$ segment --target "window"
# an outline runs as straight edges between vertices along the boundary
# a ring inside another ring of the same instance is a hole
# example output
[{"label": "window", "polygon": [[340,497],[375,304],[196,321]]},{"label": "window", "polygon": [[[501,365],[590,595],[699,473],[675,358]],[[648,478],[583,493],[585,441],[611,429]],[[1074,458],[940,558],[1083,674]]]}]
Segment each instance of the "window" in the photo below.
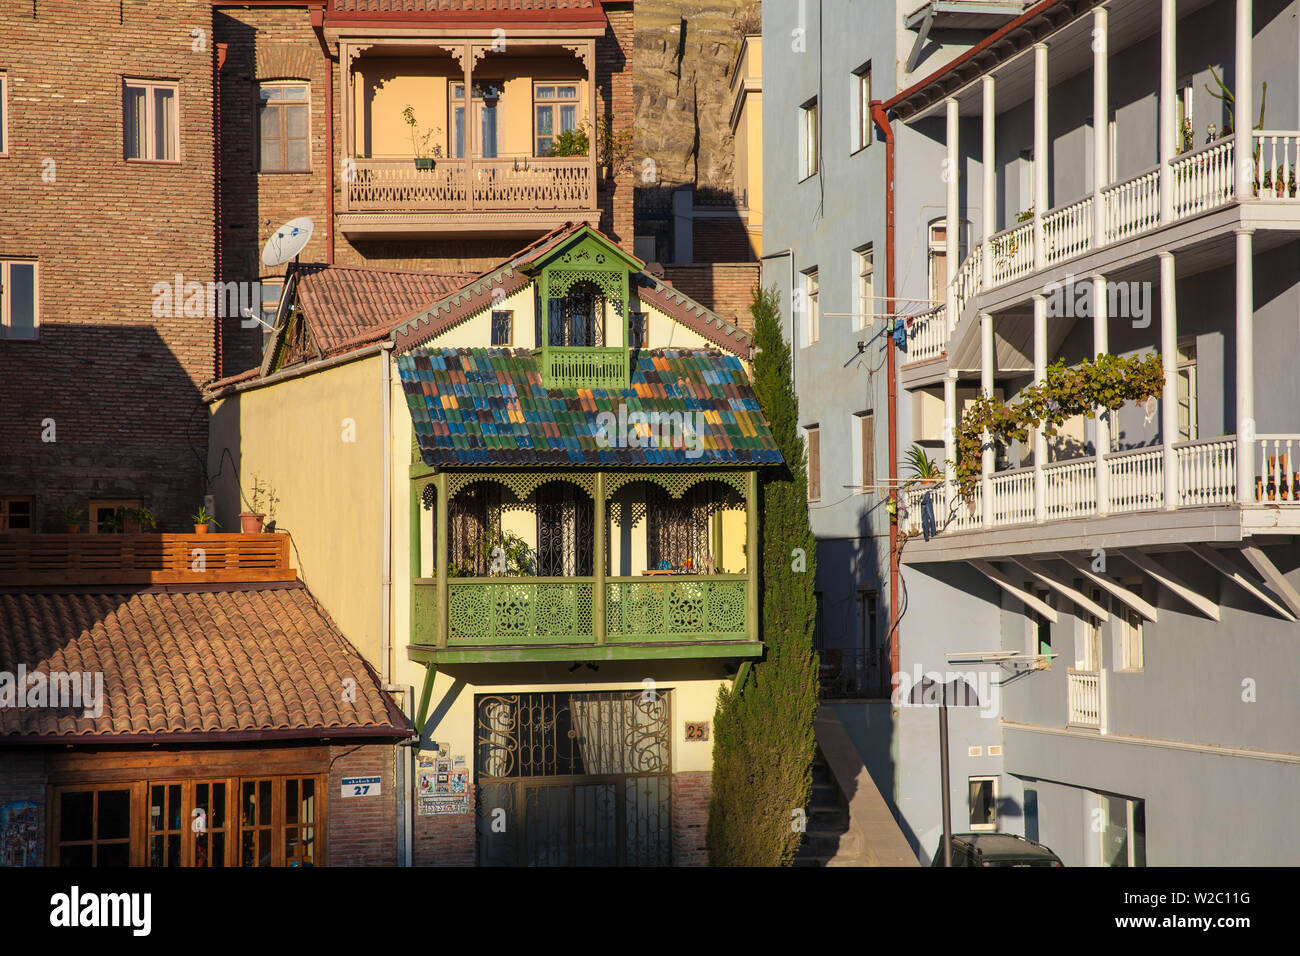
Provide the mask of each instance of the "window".
[{"label": "window", "polygon": [[971,831],[995,831],[997,827],[997,786],[998,778],[994,776],[968,778],[969,800],[969,824]]},{"label": "window", "polygon": [[818,342],[820,338],[819,283],[819,274],[816,268],[804,272],[803,307],[806,320],[805,324],[806,334],[805,346]]},{"label": "window", "polygon": [[858,476],[859,493],[866,494],[873,492],[874,478],[875,446],[874,439],[874,416],[872,412],[865,412],[854,416],[856,429],[855,441],[858,463]]},{"label": "window", "polygon": [[[1079,635],[1079,644],[1076,649],[1075,669],[1081,671],[1098,671],[1101,667],[1101,644],[1105,627],[1109,620],[1100,620],[1090,615],[1084,615],[1080,622]],[[1088,596],[1095,602],[1106,607],[1100,588],[1093,587],[1088,592]]]},{"label": "window", "polygon": [[[1194,84],[1191,75],[1180,78],[1178,82],[1178,89],[1176,102],[1178,127],[1178,143],[1180,152],[1186,152],[1195,148],[1195,134],[1193,104]],[[1224,130],[1224,136],[1230,131]]]},{"label": "window", "polygon": [[178,121],[178,82],[127,80],[124,84],[123,122],[126,160],[138,161],[174,162],[179,160]]},{"label": "window", "polygon": [[20,497],[0,497],[0,532],[13,531],[28,531],[32,529],[32,502],[30,498]]},{"label": "window", "polygon": [[1178,344],[1177,355],[1178,441],[1195,441],[1198,437],[1198,417],[1197,352],[1196,340],[1192,339]]},{"label": "window", "polygon": [[546,344],[553,347],[603,347],[605,343],[605,326],[606,300],[599,287],[589,281],[582,281],[574,285],[565,297],[550,297],[547,313],[548,339]]},{"label": "window", "polygon": [[807,449],[807,465],[808,501],[819,501],[821,497],[820,450],[819,425],[810,425],[805,430]]},{"label": "window", "polygon": [[495,83],[486,81],[474,81],[471,101],[472,117],[470,127],[470,141],[467,152],[465,114],[465,88],[463,82],[451,84],[451,108],[453,117],[452,142],[452,155],[457,158],[473,157],[496,158],[498,154],[498,108],[502,88]]},{"label": "window", "polygon": [[629,322],[629,347],[635,350],[641,350],[649,348],[648,335],[648,315],[644,312],[631,312]]},{"label": "window", "polygon": [[871,66],[869,61],[853,73],[853,84],[855,108],[855,126],[854,151],[862,149],[871,144],[872,134],[870,106],[871,94]]},{"label": "window", "polygon": [[118,508],[134,509],[142,507],[142,499],[92,499],[89,504],[89,527],[90,533],[112,533],[122,530],[117,526],[115,515]]},{"label": "window", "polygon": [[0,70],[0,156],[7,156],[9,151],[8,126],[8,82],[6,73]]},{"label": "window", "polygon": [[0,260],[0,338],[9,339],[32,340],[39,337],[39,292],[38,263],[34,261],[12,260]]},{"label": "window", "polygon": [[310,167],[310,104],[309,85],[305,83],[274,83],[262,85],[259,92],[260,168],[265,172],[308,171]]},{"label": "window", "polygon": [[491,345],[495,347],[511,347],[513,343],[513,310],[493,310],[491,314]]},{"label": "window", "polygon": [[277,279],[261,279],[259,283],[259,311],[262,324],[260,327],[262,343],[261,355],[265,356],[267,350],[273,343],[280,301],[283,291],[283,280]]},{"label": "window", "polygon": [[[1052,651],[1052,641],[1051,620],[1030,608],[1026,607],[1026,615],[1030,632],[1030,653],[1040,655],[1050,655]],[[1041,601],[1049,606],[1053,606],[1052,594],[1048,589],[1035,587],[1030,589],[1027,585],[1028,590]],[[1045,662],[1047,670],[1051,665],[1051,659],[1047,658]]]},{"label": "window", "polygon": [[578,85],[534,84],[534,132],[535,156],[545,156],[550,154],[554,138],[564,132],[575,130],[577,126],[578,102]]},{"label": "window", "polygon": [[1016,167],[1018,184],[1018,206],[1017,213],[1032,209],[1034,204],[1035,188],[1035,178],[1033,154],[1032,149],[1019,150]]},{"label": "window", "polygon": [[859,330],[868,328],[873,324],[875,313],[873,248],[868,245],[855,251],[858,281],[858,321],[857,326]]},{"label": "window", "polygon": [[128,787],[80,787],[55,790],[53,831],[55,838],[51,861],[54,865],[66,867],[125,867],[131,865],[132,813],[132,790]]},{"label": "window", "polygon": [[803,180],[817,173],[819,168],[818,129],[818,107],[815,97],[800,108],[798,142],[800,151],[799,168],[799,179]]},{"label": "window", "polygon": [[1097,794],[1103,818],[1103,825],[1100,835],[1102,865],[1113,867],[1145,867],[1145,801],[1104,794]]},{"label": "window", "polygon": [[[1120,611],[1120,641],[1118,670],[1127,671],[1142,671],[1144,667],[1144,646],[1143,617],[1136,611],[1125,606]],[[1124,582],[1138,597],[1142,597],[1142,583],[1140,578]]]}]

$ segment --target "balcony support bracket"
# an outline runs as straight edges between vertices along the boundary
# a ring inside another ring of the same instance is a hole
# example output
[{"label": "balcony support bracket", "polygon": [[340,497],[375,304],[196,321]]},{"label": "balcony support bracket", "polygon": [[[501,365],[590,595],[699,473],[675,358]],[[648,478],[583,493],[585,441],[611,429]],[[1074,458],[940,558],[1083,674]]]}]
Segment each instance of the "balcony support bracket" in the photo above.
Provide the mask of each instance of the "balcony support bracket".
[{"label": "balcony support bracket", "polygon": [[1267,593],[1233,564],[1223,553],[1203,543],[1188,543],[1185,547],[1242,589],[1272,609],[1287,621],[1296,622],[1298,617]]},{"label": "balcony support bracket", "polygon": [[1206,617],[1216,621],[1220,621],[1220,608],[1218,604],[1206,597],[1175,574],[1146,554],[1136,549],[1125,548],[1120,552],[1124,557],[1160,584],[1176,594]]},{"label": "balcony support bracket", "polygon": [[1300,616],[1300,593],[1286,579],[1281,572],[1261,548],[1254,546],[1242,547],[1242,553],[1266,582],[1293,613]]},{"label": "balcony support bracket", "polygon": [[425,724],[426,724],[431,696],[438,668],[437,662],[427,662],[425,666],[425,675],[422,685],[416,719],[415,731],[421,742],[423,740]]},{"label": "balcony support bracket", "polygon": [[1005,574],[988,561],[980,560],[970,560],[971,565],[1008,593],[1015,597],[1028,607],[1054,624],[1058,622],[1058,612],[1048,604],[1016,584]]},{"label": "balcony support bracket", "polygon": [[1063,560],[1081,574],[1149,621],[1155,622],[1157,618],[1157,608],[1112,579],[1092,571],[1086,560],[1067,554],[1061,556]]},{"label": "balcony support bracket", "polygon": [[1104,621],[1108,619],[1109,613],[1105,608],[1057,576],[1043,565],[1028,557],[1015,557],[1011,559],[1041,582],[1059,593],[1098,619]]}]

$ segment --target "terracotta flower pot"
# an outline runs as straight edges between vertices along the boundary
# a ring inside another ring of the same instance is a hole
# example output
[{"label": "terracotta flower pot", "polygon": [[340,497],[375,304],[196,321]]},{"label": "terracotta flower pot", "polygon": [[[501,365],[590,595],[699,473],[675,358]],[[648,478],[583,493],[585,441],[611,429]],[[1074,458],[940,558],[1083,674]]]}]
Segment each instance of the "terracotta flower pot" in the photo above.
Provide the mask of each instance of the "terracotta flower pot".
[{"label": "terracotta flower pot", "polygon": [[205,534],[209,533],[210,525],[205,523],[203,524],[194,524],[194,534]]},{"label": "terracotta flower pot", "polygon": [[142,523],[140,519],[125,518],[123,522],[123,533],[128,534],[138,534],[142,533]]},{"label": "terracotta flower pot", "polygon": [[78,524],[73,523],[65,524],[65,533],[72,534],[78,533],[80,529]]},{"label": "terracotta flower pot", "polygon": [[263,521],[265,517],[265,514],[249,513],[240,513],[239,516],[241,527],[241,532],[245,534],[257,534],[262,532]]}]

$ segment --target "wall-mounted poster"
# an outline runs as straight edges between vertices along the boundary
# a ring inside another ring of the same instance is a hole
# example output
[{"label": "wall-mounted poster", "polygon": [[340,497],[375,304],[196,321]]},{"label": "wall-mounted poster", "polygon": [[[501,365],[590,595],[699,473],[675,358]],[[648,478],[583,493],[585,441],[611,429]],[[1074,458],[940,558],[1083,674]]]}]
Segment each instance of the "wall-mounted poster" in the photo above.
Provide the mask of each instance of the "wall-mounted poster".
[{"label": "wall-mounted poster", "polygon": [[422,752],[417,758],[417,813],[422,816],[467,814],[469,810],[468,793],[468,769],[453,770],[453,766],[464,768],[465,760],[464,756],[453,758],[447,744],[439,744],[437,752]]},{"label": "wall-mounted poster", "polygon": [[15,801],[0,806],[0,866],[7,867],[40,866],[44,862],[38,858],[38,805],[30,801]]}]

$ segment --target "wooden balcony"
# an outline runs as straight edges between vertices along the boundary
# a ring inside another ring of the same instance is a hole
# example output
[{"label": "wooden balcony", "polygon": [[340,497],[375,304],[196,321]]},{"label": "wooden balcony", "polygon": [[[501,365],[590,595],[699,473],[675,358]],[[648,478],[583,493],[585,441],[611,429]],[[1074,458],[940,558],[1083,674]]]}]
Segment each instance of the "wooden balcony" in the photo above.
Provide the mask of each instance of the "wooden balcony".
[{"label": "wooden balcony", "polygon": [[298,578],[290,563],[290,541],[287,533],[247,534],[46,534],[0,533],[0,586],[144,586],[162,584],[185,584],[293,582]]},{"label": "wooden balcony", "polygon": [[356,159],[354,178],[345,184],[345,207],[340,211],[343,230],[352,234],[406,232],[438,232],[442,227],[465,231],[508,231],[512,228],[551,228],[567,221],[598,221],[595,166],[591,156],[573,157],[528,157],[492,159],[435,159],[433,169],[417,169],[412,159]]}]

